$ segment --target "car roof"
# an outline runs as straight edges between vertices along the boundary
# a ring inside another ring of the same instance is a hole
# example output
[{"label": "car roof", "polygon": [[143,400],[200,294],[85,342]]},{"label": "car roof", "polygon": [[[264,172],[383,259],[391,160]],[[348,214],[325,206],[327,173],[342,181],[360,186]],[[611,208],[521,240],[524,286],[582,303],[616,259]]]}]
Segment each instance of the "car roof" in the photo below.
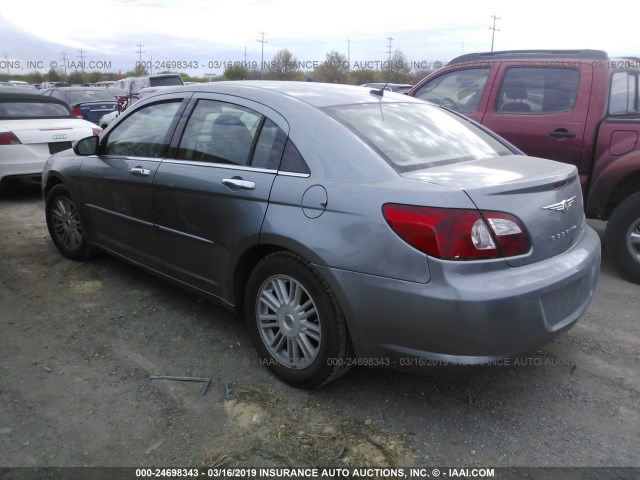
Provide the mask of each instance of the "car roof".
[{"label": "car roof", "polygon": [[373,91],[359,86],[313,82],[271,81],[253,80],[255,81],[236,81],[214,82],[171,87],[155,92],[159,94],[167,94],[177,92],[198,92],[221,93],[243,97],[250,93],[250,98],[256,101],[262,101],[271,106],[279,101],[298,100],[315,107],[320,108],[339,105],[375,103],[424,103],[424,101],[389,91],[383,91],[383,95],[371,93]]},{"label": "car roof", "polygon": [[580,59],[605,60],[609,58],[606,52],[601,50],[581,49],[577,50],[513,50],[473,53],[465,54],[452,59],[449,64],[469,62],[488,62],[494,60],[508,60],[522,58],[569,58]]},{"label": "car roof", "polygon": [[52,87],[47,89],[48,90],[65,91],[109,91],[104,87],[95,87],[75,86],[71,86],[67,87]]}]

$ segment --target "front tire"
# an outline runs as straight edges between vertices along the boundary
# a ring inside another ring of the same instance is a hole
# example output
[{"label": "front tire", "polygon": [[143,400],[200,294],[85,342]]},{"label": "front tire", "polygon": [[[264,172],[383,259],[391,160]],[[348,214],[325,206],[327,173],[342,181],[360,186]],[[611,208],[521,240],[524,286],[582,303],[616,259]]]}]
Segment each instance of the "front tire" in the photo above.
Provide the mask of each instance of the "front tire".
[{"label": "front tire", "polygon": [[608,221],[605,232],[605,241],[607,254],[616,268],[622,272],[629,280],[640,284],[640,193],[636,193],[623,200],[614,210]]},{"label": "front tire", "polygon": [[248,326],[254,343],[263,362],[281,379],[292,386],[302,388],[312,388],[331,382],[346,372],[350,365],[350,346],[344,316],[335,296],[328,284],[310,264],[294,254],[282,252],[269,255],[259,262],[251,274],[247,286],[244,309]]},{"label": "front tire", "polygon": [[86,238],[85,231],[80,217],[79,210],[68,191],[64,185],[57,185],[51,189],[46,198],[45,214],[47,225],[51,238],[58,249],[64,256],[73,260],[84,260],[88,258],[93,254],[93,250],[89,245]]}]

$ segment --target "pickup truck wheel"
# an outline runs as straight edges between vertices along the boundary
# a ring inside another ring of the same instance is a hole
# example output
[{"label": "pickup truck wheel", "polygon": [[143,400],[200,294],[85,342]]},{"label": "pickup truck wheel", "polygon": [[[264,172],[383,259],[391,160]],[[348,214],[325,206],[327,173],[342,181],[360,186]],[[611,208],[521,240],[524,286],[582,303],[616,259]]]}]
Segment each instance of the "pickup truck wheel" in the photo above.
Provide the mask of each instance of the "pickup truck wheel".
[{"label": "pickup truck wheel", "polygon": [[605,232],[605,243],[607,253],[612,262],[627,278],[636,283],[640,283],[640,193],[636,193],[620,203],[609,218]]},{"label": "pickup truck wheel", "polygon": [[245,296],[245,308],[246,320],[254,343],[263,362],[282,380],[297,388],[311,388],[328,383],[345,373],[349,368],[350,345],[344,317],[336,298],[328,284],[308,262],[291,253],[280,252],[268,256],[261,260],[250,275]]}]

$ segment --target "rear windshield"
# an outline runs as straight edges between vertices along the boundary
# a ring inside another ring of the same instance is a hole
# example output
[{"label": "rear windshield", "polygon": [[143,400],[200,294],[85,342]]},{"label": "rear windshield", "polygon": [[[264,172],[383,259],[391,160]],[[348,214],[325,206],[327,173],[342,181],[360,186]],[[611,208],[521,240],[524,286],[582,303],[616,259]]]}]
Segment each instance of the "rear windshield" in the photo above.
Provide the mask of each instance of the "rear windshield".
[{"label": "rear windshield", "polygon": [[76,104],[74,103],[95,102],[104,101],[115,102],[115,97],[105,89],[100,90],[73,90],[67,91],[67,93],[71,103]]},{"label": "rear windshield", "polygon": [[345,105],[324,109],[333,117],[347,127],[373,148],[397,171],[406,172],[441,165],[495,157],[514,153],[505,145],[469,122],[436,106],[424,104],[392,103]]},{"label": "rear windshield", "polygon": [[0,102],[0,119],[18,119],[49,118],[70,118],[71,114],[66,106],[56,103],[45,103],[22,101],[14,102]]},{"label": "rear windshield", "polygon": [[182,79],[178,76],[170,76],[166,77],[149,77],[149,86],[153,87],[160,86],[166,86],[183,85]]}]

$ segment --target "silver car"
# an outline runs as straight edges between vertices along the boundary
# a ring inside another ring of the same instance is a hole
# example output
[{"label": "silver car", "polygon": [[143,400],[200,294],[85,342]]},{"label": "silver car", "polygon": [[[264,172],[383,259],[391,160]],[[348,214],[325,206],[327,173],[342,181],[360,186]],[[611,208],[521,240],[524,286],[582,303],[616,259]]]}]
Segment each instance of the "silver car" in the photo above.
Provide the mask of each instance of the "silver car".
[{"label": "silver car", "polygon": [[487,130],[448,110],[404,95],[343,85],[267,81],[202,84],[166,89],[133,105],[101,136],[78,141],[73,150],[51,156],[42,175],[47,224],[54,243],[64,256],[81,261],[97,250],[108,252],[233,310],[245,318],[261,359],[283,380],[297,387],[315,387],[336,379],[353,365],[421,369],[434,365],[480,365],[534,349],[573,325],[583,313],[594,295],[600,261],[599,237],[585,222],[579,177],[574,166],[526,156]]}]

